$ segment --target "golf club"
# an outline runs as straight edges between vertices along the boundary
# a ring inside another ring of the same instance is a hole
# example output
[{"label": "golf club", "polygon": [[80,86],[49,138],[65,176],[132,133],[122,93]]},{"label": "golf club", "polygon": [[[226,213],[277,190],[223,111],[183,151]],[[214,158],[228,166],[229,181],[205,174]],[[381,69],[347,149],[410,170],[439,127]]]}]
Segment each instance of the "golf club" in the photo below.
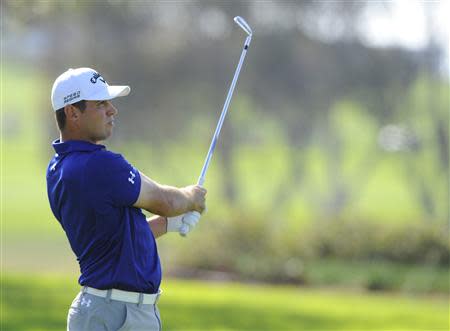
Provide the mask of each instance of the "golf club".
[{"label": "golf club", "polygon": [[[211,158],[215,149],[218,138],[233,94],[235,86],[237,82],[241,68],[245,58],[252,36],[252,31],[250,27],[244,19],[237,15],[234,19],[235,23],[239,25],[246,33],[247,37],[245,40],[243,49],[230,87],[213,137],[206,157],[197,183],[199,186],[203,186]],[[183,224],[179,234],[185,237],[189,229],[187,224]],[[195,214],[197,212],[189,212],[183,217],[196,217]]]}]

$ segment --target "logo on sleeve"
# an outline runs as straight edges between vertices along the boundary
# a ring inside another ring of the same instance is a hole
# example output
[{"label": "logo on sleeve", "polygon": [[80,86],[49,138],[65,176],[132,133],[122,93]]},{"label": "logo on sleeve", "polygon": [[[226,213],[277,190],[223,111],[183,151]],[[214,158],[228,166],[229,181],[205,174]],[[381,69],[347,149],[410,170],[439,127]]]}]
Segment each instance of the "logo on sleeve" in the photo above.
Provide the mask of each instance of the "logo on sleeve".
[{"label": "logo on sleeve", "polygon": [[130,177],[128,179],[129,182],[133,184],[135,184],[134,178],[137,176],[131,171],[128,173],[130,173]]}]

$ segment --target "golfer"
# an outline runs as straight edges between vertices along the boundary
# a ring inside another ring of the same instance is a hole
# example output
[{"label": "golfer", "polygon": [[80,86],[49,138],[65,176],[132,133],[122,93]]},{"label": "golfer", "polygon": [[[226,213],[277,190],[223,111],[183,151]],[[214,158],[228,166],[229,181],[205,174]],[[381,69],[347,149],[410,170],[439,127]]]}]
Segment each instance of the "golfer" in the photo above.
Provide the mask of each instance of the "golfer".
[{"label": "golfer", "polygon": [[[113,131],[115,117],[118,112],[111,102],[114,98],[129,95],[129,86],[109,86],[103,76],[91,68],[80,68],[67,70],[55,80],[51,94],[51,99],[61,137],[52,143],[56,153],[49,164],[46,177],[49,202],[54,215],[63,228],[80,265],[79,283],[82,287],[69,309],[66,330],[161,330],[161,321],[156,304],[160,295],[161,268],[155,239],[169,232],[179,232],[182,225],[187,225],[190,231],[196,225],[205,206],[205,189],[196,185],[178,188],[158,184],[132,166],[122,155],[109,151],[100,143],[110,137]],[[142,208],[156,215],[148,220],[141,210]],[[196,217],[182,217],[189,212]]]}]

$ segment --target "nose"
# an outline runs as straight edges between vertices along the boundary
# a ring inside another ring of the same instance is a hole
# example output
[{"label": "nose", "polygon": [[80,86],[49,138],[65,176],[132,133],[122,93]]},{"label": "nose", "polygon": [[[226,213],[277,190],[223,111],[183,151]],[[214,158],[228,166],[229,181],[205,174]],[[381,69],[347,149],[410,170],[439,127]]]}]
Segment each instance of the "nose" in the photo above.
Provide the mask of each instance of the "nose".
[{"label": "nose", "polygon": [[113,116],[117,114],[118,112],[117,108],[110,102],[108,102],[109,107],[108,108],[108,114],[109,116]]}]

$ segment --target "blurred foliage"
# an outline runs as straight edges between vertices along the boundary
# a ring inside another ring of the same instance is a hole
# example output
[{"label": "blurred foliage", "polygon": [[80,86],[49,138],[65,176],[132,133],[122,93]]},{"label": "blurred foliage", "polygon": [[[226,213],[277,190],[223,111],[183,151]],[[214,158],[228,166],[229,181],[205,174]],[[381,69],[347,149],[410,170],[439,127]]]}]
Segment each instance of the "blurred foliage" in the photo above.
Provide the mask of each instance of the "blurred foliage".
[{"label": "blurred foliage", "polygon": [[[50,212],[45,191],[45,167],[53,152],[49,142],[58,136],[49,99],[53,79],[69,67],[90,66],[99,70],[111,84],[131,84],[131,96],[114,101],[120,110],[114,135],[107,147],[121,153],[142,171],[161,183],[182,186],[196,181],[239,54],[243,33],[233,26],[232,17],[238,14],[246,18],[256,32],[207,178],[208,211],[192,238],[182,242],[175,236],[158,241],[165,269],[192,268],[236,274],[242,279],[311,284],[348,284],[373,289],[405,289],[415,291],[447,291],[449,259],[449,81],[438,70],[444,60],[442,49],[431,40],[424,49],[412,51],[398,47],[374,48],[363,43],[357,23],[371,2],[252,2],[30,1],[2,1],[2,111],[3,221],[4,265],[25,269],[67,268],[72,257],[63,241],[64,234]],[[340,32],[331,39],[319,31],[325,22],[328,32]]]},{"label": "blurred foliage", "polygon": [[[223,179],[222,169],[217,165],[212,167],[208,183],[212,201],[201,225],[187,242],[180,242],[178,237],[160,239],[159,245],[166,271],[185,268],[221,272],[232,277],[273,282],[289,282],[313,285],[334,284],[365,287],[369,289],[403,289],[414,292],[448,291],[449,244],[448,225],[442,216],[437,219],[427,218],[421,208],[410,209],[413,200],[399,200],[398,187],[408,190],[411,180],[424,176],[435,183],[430,193],[445,198],[445,184],[438,179],[446,175],[435,171],[417,172],[416,178],[401,177],[402,169],[408,166],[411,159],[420,167],[442,167],[435,160],[439,155],[438,150],[429,138],[429,131],[422,129],[422,145],[428,144],[433,153],[425,150],[425,157],[407,150],[405,160],[395,153],[381,161],[385,166],[382,172],[372,156],[386,153],[378,150],[375,139],[377,132],[373,119],[360,105],[349,100],[337,103],[324,131],[319,130],[316,139],[301,152],[287,144],[279,123],[269,115],[261,116],[253,112],[244,98],[237,98],[238,115],[230,121],[232,128],[237,131],[236,138],[246,142],[235,149],[231,157],[235,160],[232,172],[237,180],[235,205],[226,201],[221,183]],[[9,199],[3,211],[5,229],[12,247],[29,246],[35,234],[61,245],[62,232],[49,212],[45,199],[45,186],[43,176],[35,176],[36,169],[45,169],[45,164],[37,144],[41,133],[39,122],[30,120],[22,123],[28,127],[13,126],[3,145],[6,154],[4,186]],[[200,165],[202,151],[194,148],[188,153],[175,141],[169,141],[161,146],[149,146],[141,142],[129,143],[119,142],[114,146],[137,165],[143,164],[142,170],[163,182],[186,184]],[[26,106],[15,103],[12,92],[4,100],[7,106],[3,115],[29,117]],[[202,118],[194,118],[185,135],[191,146],[201,145],[196,124],[202,123]],[[303,170],[301,174],[295,174],[291,160],[300,160]],[[365,189],[369,205],[354,204]],[[31,86],[40,84],[38,77],[29,76],[30,91],[36,91]],[[386,197],[394,187],[394,198],[389,210]],[[41,244],[33,252],[49,255],[45,245]],[[421,82],[413,87],[415,101],[419,99]],[[338,193],[343,184],[348,195],[336,200]],[[256,118],[261,125],[251,130],[245,130]],[[17,69],[5,70],[5,76],[13,76],[21,71]],[[20,260],[20,251],[14,253],[7,249],[6,254]],[[445,208],[445,201],[438,197],[434,201]],[[21,197],[27,199],[29,208],[23,208]],[[404,217],[406,208],[413,212],[411,218]],[[374,262],[381,263],[381,269],[370,267]],[[333,143],[327,136],[331,134],[339,139]],[[186,155],[182,164],[178,162],[180,155]],[[334,177],[336,172],[342,173],[342,179]],[[406,266],[398,270],[394,263]],[[393,169],[397,169],[394,176],[389,175]],[[23,227],[27,227],[27,235],[23,234]],[[358,274],[362,268],[368,271]]]},{"label": "blurred foliage", "polygon": [[[29,69],[33,67],[46,89],[38,88],[24,94],[35,104],[34,124],[42,126],[34,140],[42,146],[43,163],[51,153],[47,143],[57,135],[48,98],[53,79],[67,67],[90,66],[97,68],[112,83],[128,83],[133,87],[130,97],[117,100],[119,110],[118,125],[110,147],[123,146],[126,158],[136,154],[129,146],[149,145],[143,153],[150,153],[170,167],[195,149],[196,166],[186,168],[179,178],[195,178],[204,155],[239,54],[242,32],[234,27],[231,18],[237,13],[246,18],[256,31],[213,163],[221,170],[217,181],[221,202],[229,207],[249,208],[261,214],[274,209],[283,211],[287,217],[317,218],[370,212],[376,213],[380,188],[401,206],[414,199],[402,212],[405,218],[412,217],[405,210],[419,207],[425,219],[448,220],[448,124],[448,82],[442,80],[438,69],[443,60],[443,50],[433,40],[422,50],[412,51],[397,47],[375,48],[364,45],[359,19],[374,5],[369,2],[348,2],[324,3],[313,1],[291,2],[200,2],[50,1],[3,1],[2,5],[4,18],[4,64],[22,72],[7,73],[7,77],[30,76]],[[17,93],[24,89],[11,87],[4,93],[5,127],[22,126],[24,121],[14,111],[18,106]],[[397,218],[394,204],[382,208],[385,213]],[[406,175],[406,179],[387,181],[386,171],[391,171],[391,176]],[[330,35],[339,34],[330,39],[324,38],[324,25]],[[374,177],[382,183],[373,186]],[[150,175],[156,171],[149,166]]]},{"label": "blurred foliage", "polygon": [[[201,231],[200,235],[194,236],[195,245],[189,245],[189,254],[177,253],[178,258],[171,262],[166,269],[179,273],[185,268],[200,269],[199,274],[207,270],[224,272],[224,277],[275,282],[290,282],[302,284],[317,285],[323,284],[322,278],[329,274],[334,276],[325,283],[367,287],[369,289],[406,289],[410,291],[448,291],[450,244],[448,240],[448,225],[436,223],[411,223],[392,224],[354,220],[334,220],[313,222],[290,230],[273,226],[277,219],[257,218],[242,213],[225,220],[215,220],[214,226]],[[429,282],[426,287],[422,282],[423,277],[411,277],[422,274]],[[358,270],[368,269],[362,274],[358,274]],[[208,239],[197,240],[198,236]],[[184,251],[187,247],[178,247]]]},{"label": "blurred foliage", "polygon": [[448,225],[436,224],[411,223],[399,225],[393,225],[368,222],[342,220],[330,222],[316,222],[307,226],[300,234],[299,243],[299,254],[305,253],[307,258],[338,258],[352,260],[384,260],[397,262],[444,266],[448,267],[450,262],[450,244],[448,240]]}]

